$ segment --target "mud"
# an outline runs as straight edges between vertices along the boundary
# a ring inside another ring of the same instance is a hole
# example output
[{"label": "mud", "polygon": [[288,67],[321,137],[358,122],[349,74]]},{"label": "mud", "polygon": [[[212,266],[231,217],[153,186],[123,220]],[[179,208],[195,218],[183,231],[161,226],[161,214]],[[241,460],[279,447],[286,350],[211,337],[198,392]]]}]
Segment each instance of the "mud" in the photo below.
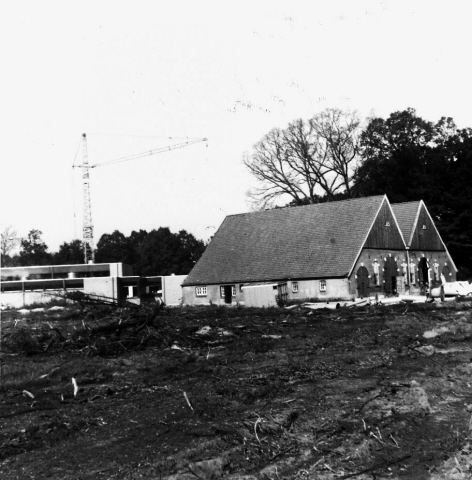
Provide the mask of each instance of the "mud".
[{"label": "mud", "polygon": [[[143,342],[124,342],[120,332],[106,331],[93,340],[102,347],[94,350],[76,336],[85,323],[111,313],[70,308],[22,313],[11,311],[2,313],[2,363],[0,395],[0,479],[209,479],[218,478],[329,479],[350,478],[453,479],[472,478],[470,424],[472,409],[472,312],[470,302],[439,304],[383,306],[323,311],[304,309],[187,308],[165,309],[160,311]],[[55,328],[61,334],[61,342],[50,340]],[[75,397],[72,377],[79,387]]]}]

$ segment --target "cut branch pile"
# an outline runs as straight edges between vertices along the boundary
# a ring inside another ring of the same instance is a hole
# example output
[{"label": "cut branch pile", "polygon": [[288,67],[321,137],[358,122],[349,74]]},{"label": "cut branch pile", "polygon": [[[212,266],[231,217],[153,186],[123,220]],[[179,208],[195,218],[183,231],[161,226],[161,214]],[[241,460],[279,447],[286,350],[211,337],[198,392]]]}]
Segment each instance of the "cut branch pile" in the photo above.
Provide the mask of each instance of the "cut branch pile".
[{"label": "cut branch pile", "polygon": [[76,322],[63,322],[42,321],[34,328],[25,328],[20,324],[17,328],[16,323],[10,334],[4,335],[5,346],[15,353],[34,354],[47,352],[52,353],[65,350],[73,350],[82,352],[88,355],[98,355],[105,356],[138,349],[148,345],[150,341],[160,344],[162,340],[159,336],[159,326],[156,320],[159,314],[164,308],[163,304],[143,305],[126,304],[123,308],[106,298],[92,297],[82,294],[77,296],[75,292],[67,296],[68,300],[78,301],[81,311],[76,313]]}]

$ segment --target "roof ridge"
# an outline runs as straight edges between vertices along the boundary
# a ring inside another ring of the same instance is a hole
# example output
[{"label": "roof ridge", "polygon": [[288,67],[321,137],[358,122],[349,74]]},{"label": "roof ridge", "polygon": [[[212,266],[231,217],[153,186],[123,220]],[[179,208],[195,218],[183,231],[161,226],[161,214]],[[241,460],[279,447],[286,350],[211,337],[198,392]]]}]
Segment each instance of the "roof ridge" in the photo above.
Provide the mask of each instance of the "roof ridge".
[{"label": "roof ridge", "polygon": [[410,204],[419,203],[423,200],[412,200],[414,201],[409,201],[401,202],[391,203],[392,207],[394,205],[401,205]]},{"label": "roof ridge", "polygon": [[378,194],[380,195],[375,195],[363,197],[359,197],[323,202],[319,202],[311,204],[305,205],[288,205],[280,207],[279,206],[262,210],[257,210],[253,211],[230,214],[226,215],[226,217],[232,217],[246,215],[255,214],[259,213],[260,214],[267,212],[271,212],[290,209],[294,209],[312,207],[310,208],[317,207],[327,206],[331,205],[356,201],[370,199],[382,198],[386,197],[386,194]]}]

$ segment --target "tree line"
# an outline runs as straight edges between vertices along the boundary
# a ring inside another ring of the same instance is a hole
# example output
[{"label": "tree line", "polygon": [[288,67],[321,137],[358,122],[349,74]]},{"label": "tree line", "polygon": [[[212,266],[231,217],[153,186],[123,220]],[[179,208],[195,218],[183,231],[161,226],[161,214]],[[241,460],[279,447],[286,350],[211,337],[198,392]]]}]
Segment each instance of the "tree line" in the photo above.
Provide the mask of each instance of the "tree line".
[{"label": "tree line", "polygon": [[285,128],[275,128],[264,136],[242,160],[257,181],[257,186],[247,193],[256,208],[272,208],[278,206],[292,206],[382,194],[386,194],[392,203],[423,200],[432,216],[445,243],[460,271],[459,278],[466,279],[472,277],[472,128],[458,128],[451,117],[443,117],[434,122],[423,119],[411,108],[391,113],[388,118],[372,117],[363,122],[355,112],[344,112],[338,109],[328,109],[307,120],[299,119],[292,122]]},{"label": "tree line", "polygon": [[[205,250],[205,243],[184,230],[173,234],[168,227],[161,227],[148,232],[144,230],[132,231],[129,237],[117,230],[110,234],[103,234],[96,245],[95,258],[95,263],[122,262],[132,266],[134,275],[149,276],[155,275],[188,274]],[[19,239],[16,233],[11,227],[6,227],[1,234],[1,258],[3,267],[14,266],[84,264],[84,249],[82,241],[77,239],[70,242],[63,242],[57,252],[49,252],[49,248],[42,239],[42,231],[33,229],[29,232],[26,238]],[[18,246],[20,253],[13,253]]]}]

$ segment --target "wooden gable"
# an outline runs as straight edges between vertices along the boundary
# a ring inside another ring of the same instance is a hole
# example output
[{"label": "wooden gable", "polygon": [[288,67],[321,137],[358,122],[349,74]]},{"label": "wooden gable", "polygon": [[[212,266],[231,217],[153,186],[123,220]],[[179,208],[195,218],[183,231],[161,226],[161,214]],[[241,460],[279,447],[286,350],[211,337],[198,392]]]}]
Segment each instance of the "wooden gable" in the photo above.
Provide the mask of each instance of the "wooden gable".
[{"label": "wooden gable", "polygon": [[444,251],[445,247],[426,208],[422,201],[419,208],[417,220],[412,234],[410,246],[410,250],[421,250]]},{"label": "wooden gable", "polygon": [[404,242],[391,208],[389,202],[385,199],[376,217],[363,248],[375,248],[384,249],[401,250],[405,248]]}]

